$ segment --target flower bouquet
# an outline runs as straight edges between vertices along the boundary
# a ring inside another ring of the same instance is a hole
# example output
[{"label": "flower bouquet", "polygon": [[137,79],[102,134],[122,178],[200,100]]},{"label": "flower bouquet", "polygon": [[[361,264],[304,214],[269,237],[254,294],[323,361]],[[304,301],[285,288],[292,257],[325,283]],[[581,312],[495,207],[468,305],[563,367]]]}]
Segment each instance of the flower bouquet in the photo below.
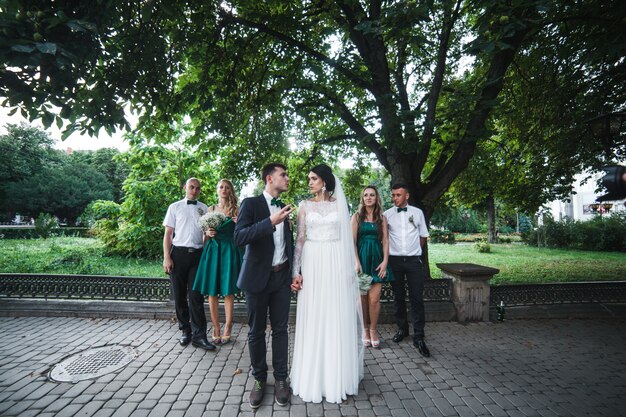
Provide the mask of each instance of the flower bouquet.
[{"label": "flower bouquet", "polygon": [[362,295],[368,294],[367,293],[371,287],[372,277],[368,274],[361,272],[357,274],[357,279],[360,291]]},{"label": "flower bouquet", "polygon": [[222,213],[213,211],[214,212],[208,212],[200,217],[198,221],[200,227],[204,232],[210,229],[218,230],[222,226],[232,220],[226,216]]}]

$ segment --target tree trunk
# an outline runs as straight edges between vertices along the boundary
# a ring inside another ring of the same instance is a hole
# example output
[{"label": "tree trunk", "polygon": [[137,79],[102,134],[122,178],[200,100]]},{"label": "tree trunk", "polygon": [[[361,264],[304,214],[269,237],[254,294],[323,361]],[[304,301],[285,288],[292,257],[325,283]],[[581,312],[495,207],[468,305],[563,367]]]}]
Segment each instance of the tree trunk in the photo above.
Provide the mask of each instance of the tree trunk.
[{"label": "tree trunk", "polygon": [[496,227],[496,217],[494,197],[491,195],[486,199],[487,211],[488,233],[488,243],[497,243],[498,239]]}]

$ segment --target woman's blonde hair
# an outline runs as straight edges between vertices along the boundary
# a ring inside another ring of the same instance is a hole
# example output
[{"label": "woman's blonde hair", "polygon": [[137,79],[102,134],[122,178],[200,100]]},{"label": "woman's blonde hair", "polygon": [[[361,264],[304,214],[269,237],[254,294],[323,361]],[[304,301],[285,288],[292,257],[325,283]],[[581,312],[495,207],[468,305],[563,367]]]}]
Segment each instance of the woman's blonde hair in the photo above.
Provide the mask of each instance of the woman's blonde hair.
[{"label": "woman's blonde hair", "polygon": [[231,181],[227,179],[220,179],[217,184],[216,189],[219,190],[220,184],[225,183],[229,186],[230,190],[226,198],[226,202],[225,207],[223,207],[224,212],[227,216],[232,217],[236,217],[238,213],[238,204],[236,195],[234,187]]},{"label": "woman's blonde hair", "polygon": [[376,196],[376,200],[374,206],[372,215],[373,219],[372,219],[376,226],[378,239],[382,240],[383,233],[382,204],[381,200],[380,195],[377,188],[373,185],[367,185],[362,191],[360,197],[360,203],[357,212],[357,217],[359,228],[363,221],[367,218],[367,213],[364,201],[364,192],[368,189],[374,190]]}]

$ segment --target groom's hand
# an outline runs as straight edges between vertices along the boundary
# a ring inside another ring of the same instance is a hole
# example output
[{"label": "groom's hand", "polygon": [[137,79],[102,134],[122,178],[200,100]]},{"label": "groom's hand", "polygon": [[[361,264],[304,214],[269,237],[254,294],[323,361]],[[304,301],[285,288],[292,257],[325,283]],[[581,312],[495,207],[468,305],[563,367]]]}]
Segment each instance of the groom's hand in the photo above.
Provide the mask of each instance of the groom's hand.
[{"label": "groom's hand", "polygon": [[296,292],[301,290],[302,288],[302,276],[301,274],[297,274],[299,275],[293,277],[291,287],[292,291]]},{"label": "groom's hand", "polygon": [[294,208],[290,205],[286,205],[279,211],[275,213],[270,216],[270,220],[273,227],[281,223],[293,212]]}]

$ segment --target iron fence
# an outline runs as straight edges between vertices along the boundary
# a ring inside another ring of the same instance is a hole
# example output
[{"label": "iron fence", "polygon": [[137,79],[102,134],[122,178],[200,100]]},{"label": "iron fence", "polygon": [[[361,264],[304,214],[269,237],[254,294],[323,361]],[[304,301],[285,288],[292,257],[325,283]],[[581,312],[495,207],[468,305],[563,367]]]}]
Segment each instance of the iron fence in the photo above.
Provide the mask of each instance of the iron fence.
[{"label": "iron fence", "polygon": [[490,306],[495,307],[502,301],[507,306],[517,306],[540,305],[575,303],[626,303],[626,281],[615,281],[613,282],[591,282],[534,284],[530,285],[504,285],[490,286]]},{"label": "iron fence", "polygon": [[[170,299],[170,286],[168,278],[157,278],[110,276],[33,274],[14,274],[0,274],[0,298],[34,298],[57,299],[92,299],[142,301],[166,301]],[[447,279],[428,280],[424,287],[424,300],[429,301],[450,301],[451,289],[451,280]],[[389,302],[393,300],[393,294],[389,285],[384,285],[381,294],[381,302]],[[235,295],[235,302],[243,302],[244,298],[241,292]],[[296,295],[292,294],[292,302],[296,301]]]}]

